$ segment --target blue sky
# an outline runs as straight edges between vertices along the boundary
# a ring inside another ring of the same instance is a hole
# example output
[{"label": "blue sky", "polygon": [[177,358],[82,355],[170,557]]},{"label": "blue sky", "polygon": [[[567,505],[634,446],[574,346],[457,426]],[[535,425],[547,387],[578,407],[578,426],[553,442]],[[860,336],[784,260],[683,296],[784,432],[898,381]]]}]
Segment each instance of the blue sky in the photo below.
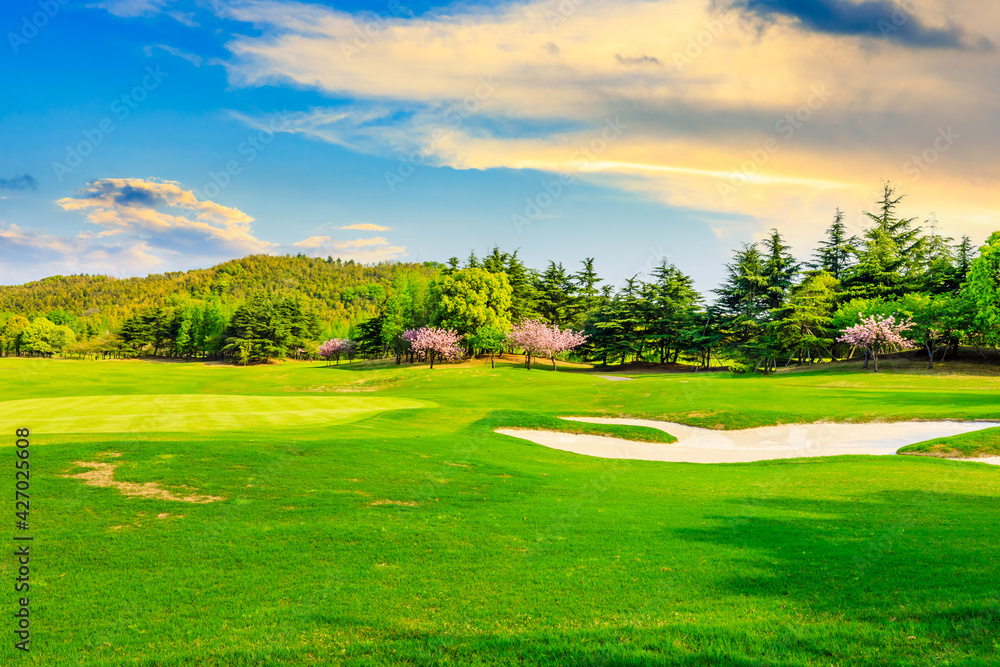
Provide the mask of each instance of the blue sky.
[{"label": "blue sky", "polygon": [[997,74],[1000,20],[982,3],[929,0],[753,0],[735,3],[704,0],[648,0],[491,3],[297,3],[275,0],[107,0],[103,2],[17,1],[0,8],[0,74],[5,92],[0,102],[0,283],[14,284],[58,273],[103,273],[122,276],[200,267],[253,252],[331,255],[360,260],[440,260],[500,245],[539,267],[552,258],[574,268],[582,257],[595,256],[600,271],[615,284],[668,258],[709,291],[720,279],[731,249],[777,225],[805,258],[840,205],[855,229],[886,178],[907,193],[905,212],[980,241],[1000,226],[996,210]]}]

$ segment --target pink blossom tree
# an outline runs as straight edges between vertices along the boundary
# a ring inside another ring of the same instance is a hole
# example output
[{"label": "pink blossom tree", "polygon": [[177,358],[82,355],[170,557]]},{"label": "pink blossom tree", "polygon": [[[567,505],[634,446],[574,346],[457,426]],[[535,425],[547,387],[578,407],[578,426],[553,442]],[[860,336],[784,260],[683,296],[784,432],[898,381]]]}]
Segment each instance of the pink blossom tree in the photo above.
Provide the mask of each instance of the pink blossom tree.
[{"label": "pink blossom tree", "polygon": [[355,343],[348,339],[341,339],[335,338],[323,342],[318,348],[318,352],[321,357],[327,360],[329,366],[330,358],[335,358],[338,365],[341,355],[348,354],[353,350]]},{"label": "pink blossom tree", "polygon": [[435,357],[451,360],[461,358],[462,352],[460,345],[461,336],[454,330],[428,326],[417,329],[405,330],[401,337],[408,341],[418,357],[429,359],[431,368],[433,368]]},{"label": "pink blossom tree", "polygon": [[874,360],[874,372],[878,372],[878,355],[916,345],[902,335],[914,325],[909,321],[897,322],[894,316],[873,315],[867,318],[862,317],[859,323],[845,329],[837,340],[863,349],[866,355],[865,366],[866,369],[869,357]]},{"label": "pink blossom tree", "polygon": [[531,360],[532,356],[545,356],[551,358],[554,370],[556,370],[556,356],[561,353],[573,349],[587,341],[585,336],[569,329],[561,330],[555,325],[549,325],[538,320],[530,319],[516,324],[508,335],[508,341],[512,346],[521,348],[525,351],[526,367],[530,371]]}]

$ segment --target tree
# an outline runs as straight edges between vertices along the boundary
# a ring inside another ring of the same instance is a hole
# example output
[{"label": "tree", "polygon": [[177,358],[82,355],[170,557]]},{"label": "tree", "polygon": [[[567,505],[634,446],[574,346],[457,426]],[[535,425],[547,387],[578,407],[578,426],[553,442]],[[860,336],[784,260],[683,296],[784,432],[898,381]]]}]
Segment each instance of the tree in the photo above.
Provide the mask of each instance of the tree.
[{"label": "tree", "polygon": [[685,333],[689,328],[691,320],[698,309],[701,298],[694,288],[693,280],[665,259],[651,272],[656,281],[644,286],[642,307],[647,313],[647,335],[659,353],[659,363],[663,364],[672,358],[676,362],[681,350]]},{"label": "tree", "polygon": [[846,283],[848,290],[852,295],[868,297],[889,297],[898,296],[908,291],[919,277],[924,241],[920,234],[921,228],[911,226],[915,218],[899,218],[896,210],[904,195],[896,196],[894,188],[886,181],[876,212],[863,212],[875,224],[864,231],[864,241],[858,252],[858,263],[849,272]]},{"label": "tree", "polygon": [[750,341],[761,329],[769,314],[769,293],[770,279],[765,273],[764,261],[757,244],[748,243],[735,252],[733,260],[726,265],[727,281],[713,292],[718,296],[717,304],[720,314],[724,319],[724,328],[730,332],[730,344],[735,348]]},{"label": "tree", "polygon": [[66,327],[61,327],[62,330],[45,317],[39,317],[34,319],[28,327],[24,329],[21,335],[21,349],[29,354],[42,355],[50,355],[60,350],[75,339],[74,333]]},{"label": "tree", "polygon": [[582,268],[570,277],[576,297],[575,310],[577,323],[581,323],[587,314],[598,306],[600,302],[600,292],[598,285],[602,280],[598,275],[594,267],[595,258],[586,258],[581,262]]},{"label": "tree", "polygon": [[410,344],[419,357],[426,357],[430,362],[430,368],[433,368],[435,357],[451,360],[461,358],[461,349],[459,345],[462,336],[457,331],[430,326],[405,331],[403,336]]},{"label": "tree", "polygon": [[0,345],[5,353],[12,352],[17,356],[21,355],[22,338],[22,334],[30,325],[28,319],[20,315],[15,315],[7,319],[2,330],[0,330]]},{"label": "tree", "polygon": [[538,301],[536,308],[542,317],[553,324],[564,325],[572,319],[575,313],[574,293],[575,289],[562,264],[550,261],[546,271],[537,279],[536,286],[538,294]]},{"label": "tree", "polygon": [[536,356],[546,356],[552,359],[554,371],[556,367],[556,356],[561,353],[575,348],[585,343],[588,337],[568,329],[562,330],[556,325],[551,325],[539,320],[526,320],[515,325],[508,335],[508,340],[510,344],[525,350],[526,360],[526,368],[530,371],[531,357]]},{"label": "tree", "polygon": [[968,275],[968,279],[963,291],[972,304],[974,313],[973,328],[987,344],[995,348],[1000,342],[1000,232],[994,232],[980,250],[979,255],[972,263]]},{"label": "tree", "polygon": [[820,270],[808,273],[802,282],[792,290],[785,306],[776,313],[776,334],[782,348],[796,354],[800,366],[803,362],[803,358],[808,355],[810,359],[821,356],[817,353],[824,351],[832,357],[833,353],[830,349],[834,340],[831,330],[839,283],[830,273]]},{"label": "tree", "polygon": [[904,296],[897,304],[898,312],[912,321],[911,333],[915,341],[920,342],[928,353],[928,368],[933,369],[934,359],[937,353],[947,348],[952,340],[962,335],[960,331],[961,326],[956,297],[948,295],[937,295],[912,293]]},{"label": "tree", "polygon": [[485,325],[477,329],[473,335],[468,339],[472,348],[489,352],[491,364],[491,368],[495,368],[494,353],[502,353],[507,340],[507,333],[498,327],[493,325]]},{"label": "tree", "polygon": [[789,251],[789,247],[777,229],[772,228],[769,235],[761,244],[764,249],[763,255],[764,259],[763,274],[766,281],[766,297],[769,309],[773,310],[782,306],[787,293],[792,287],[799,265]]},{"label": "tree", "polygon": [[954,293],[958,291],[965,276],[959,278],[956,263],[956,248],[952,244],[954,238],[942,236],[937,230],[937,222],[932,218],[927,221],[930,225],[931,233],[924,238],[921,250],[922,258],[922,274],[919,279],[914,281],[919,291],[933,294]]},{"label": "tree", "polygon": [[556,357],[560,354],[574,349],[584,344],[587,339],[586,335],[574,331],[570,329],[560,329],[553,324],[550,328],[550,335],[547,352],[551,359],[553,364],[553,371],[557,370],[556,365]]},{"label": "tree", "polygon": [[462,269],[444,277],[434,286],[432,297],[436,304],[432,320],[436,324],[449,329],[454,329],[462,335],[469,334],[485,326],[491,326],[506,330],[510,328],[510,315],[512,291],[506,275],[502,273],[495,274],[479,267]]},{"label": "tree", "polygon": [[259,291],[254,293],[234,312],[232,320],[226,330],[224,351],[234,355],[239,354],[242,362],[245,344],[249,345],[249,360],[262,360],[284,357],[289,350],[302,347],[317,336],[318,322],[305,307],[302,301],[294,295],[282,295]]},{"label": "tree", "polygon": [[349,354],[355,348],[355,343],[348,339],[342,339],[334,338],[323,342],[318,348],[318,354],[323,358],[327,360],[327,365],[329,365],[329,360],[333,357],[339,366],[340,357],[345,354]]},{"label": "tree", "polygon": [[970,238],[964,234],[961,240],[955,250],[956,259],[955,263],[956,273],[956,280],[959,287],[966,281],[976,254]]},{"label": "tree", "polygon": [[824,270],[838,280],[842,279],[847,269],[852,265],[858,239],[853,236],[848,236],[843,213],[838,207],[835,212],[834,221],[826,231],[826,239],[820,242],[820,246],[814,254],[815,261],[812,266],[817,269]]},{"label": "tree", "polygon": [[908,321],[902,322],[897,322],[894,316],[883,317],[875,315],[868,318],[864,318],[857,324],[844,330],[838,340],[865,349],[867,354],[874,360],[874,371],[878,373],[878,359],[880,355],[888,351],[900,349],[913,346],[913,342],[903,337],[904,332],[911,328],[912,323]]}]

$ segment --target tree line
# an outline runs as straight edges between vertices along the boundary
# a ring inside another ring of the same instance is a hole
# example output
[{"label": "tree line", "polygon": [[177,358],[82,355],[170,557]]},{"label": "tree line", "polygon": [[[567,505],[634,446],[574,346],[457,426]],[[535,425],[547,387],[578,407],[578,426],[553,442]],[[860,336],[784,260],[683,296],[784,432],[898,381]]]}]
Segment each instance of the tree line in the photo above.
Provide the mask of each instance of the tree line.
[{"label": "tree line", "polygon": [[[932,220],[922,226],[899,212],[903,197],[887,182],[860,235],[851,235],[839,209],[807,262],[796,259],[782,234],[775,228],[760,242],[747,242],[732,252],[723,283],[707,297],[696,290],[692,278],[665,260],[644,279],[634,276],[617,289],[600,278],[593,257],[582,260],[575,271],[553,260],[542,270],[527,267],[518,254],[494,247],[484,257],[452,258],[446,263],[360,265],[330,258],[252,256],[205,270],[121,280],[98,277],[57,277],[15,288],[0,288],[0,304],[23,307],[0,315],[0,348],[6,354],[52,354],[113,356],[164,355],[186,358],[221,358],[246,363],[284,357],[317,358],[323,339],[350,341],[344,354],[374,357],[416,358],[406,332],[429,326],[455,332],[464,353],[513,351],[511,331],[530,320],[586,335],[586,342],[573,353],[583,359],[607,365],[631,362],[674,363],[767,373],[781,365],[844,358],[854,350],[839,334],[866,318],[892,316],[909,323],[908,337],[926,350],[929,363],[961,345],[996,346],[1000,337],[1000,233],[993,235],[978,253],[968,236],[956,241],[940,233]],[[96,305],[117,298],[111,322]],[[32,314],[27,305],[55,308]],[[97,319],[86,314],[97,307],[102,314]]]}]

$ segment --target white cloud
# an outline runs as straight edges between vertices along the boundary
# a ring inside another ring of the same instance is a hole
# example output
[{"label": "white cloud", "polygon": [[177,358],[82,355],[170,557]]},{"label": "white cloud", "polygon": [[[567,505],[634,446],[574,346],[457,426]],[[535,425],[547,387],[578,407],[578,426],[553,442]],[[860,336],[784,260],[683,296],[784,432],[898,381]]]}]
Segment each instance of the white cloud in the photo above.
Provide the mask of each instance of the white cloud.
[{"label": "white cloud", "polygon": [[168,45],[159,44],[155,45],[148,45],[143,47],[143,51],[147,57],[151,57],[155,49],[164,51],[169,54],[186,60],[196,67],[200,67],[204,61],[201,56],[183,51]]},{"label": "white cloud", "polygon": [[390,231],[392,228],[370,223],[355,223],[338,227],[336,229],[345,230],[374,231]]},{"label": "white cloud", "polygon": [[[992,149],[1000,140],[1000,98],[987,92],[996,89],[996,53],[972,50],[916,49],[876,38],[818,33],[786,19],[763,25],[704,0],[589,0],[585,3],[538,0],[377,20],[316,5],[268,0],[249,0],[223,10],[227,17],[253,23],[260,33],[235,37],[230,43],[229,77],[235,85],[292,84],[355,100],[351,105],[292,112],[284,129],[370,154],[421,155],[421,162],[463,169],[530,168],[569,173],[676,205],[715,212],[712,224],[720,235],[739,228],[756,233],[776,224],[814,237],[837,205],[860,212],[882,177],[920,194],[908,203],[935,209],[949,230],[981,235],[1000,225],[994,197],[1000,174]],[[997,42],[1000,37],[1000,16],[974,1],[921,0],[919,21],[925,26],[954,26]],[[619,116],[627,128],[588,160],[578,160],[581,147],[599,145],[605,119]],[[933,152],[938,131],[952,127],[960,138],[945,151]],[[927,169],[914,167],[913,156],[934,155]]]},{"label": "white cloud", "polygon": [[88,6],[94,8],[103,8],[113,15],[124,18],[130,18],[142,16],[146,16],[159,13],[171,0],[105,0],[102,2],[96,3]]},{"label": "white cloud", "polygon": [[[134,178],[93,180],[74,195],[55,202],[63,209],[80,213],[92,227],[81,231],[75,236],[59,236],[25,229],[13,224],[0,229],[0,282],[11,284],[55,274],[93,273],[119,276],[142,275],[153,272],[201,267],[250,254],[279,254],[305,252],[314,256],[331,255],[367,264],[405,257],[406,247],[393,245],[384,237],[349,240],[340,240],[327,236],[315,236],[292,244],[274,243],[257,238],[251,226],[254,219],[241,210],[199,198],[176,182]],[[344,227],[356,230],[387,231],[385,227],[362,222]]]},{"label": "white cloud", "polygon": [[383,237],[353,240],[341,240],[326,236],[313,236],[292,245],[315,257],[331,256],[354,260],[363,263],[374,263],[399,259],[406,255],[406,248],[402,246],[393,246]]}]

